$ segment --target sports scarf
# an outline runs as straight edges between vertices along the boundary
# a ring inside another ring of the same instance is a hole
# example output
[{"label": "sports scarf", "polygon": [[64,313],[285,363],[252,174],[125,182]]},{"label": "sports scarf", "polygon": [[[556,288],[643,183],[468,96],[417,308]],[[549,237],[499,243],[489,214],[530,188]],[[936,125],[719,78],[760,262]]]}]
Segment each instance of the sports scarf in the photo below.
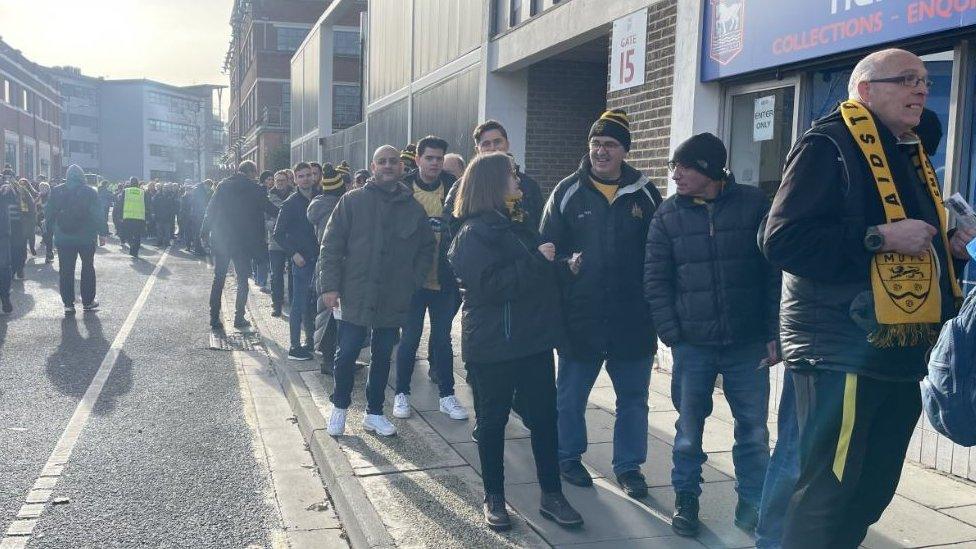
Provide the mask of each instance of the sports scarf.
[{"label": "sports scarf", "polygon": [[[919,142],[912,153],[913,162],[920,178],[925,182],[936,208],[939,219],[939,230],[947,257],[938,258],[931,244],[929,251],[915,257],[891,252],[878,252],[872,259],[870,273],[876,315],[879,325],[878,330],[868,336],[868,341],[878,348],[898,346],[902,347],[933,343],[941,320],[942,311],[940,281],[941,265],[947,266],[953,294],[958,301],[963,295],[955,276],[947,233],[947,218],[936,174],[922,146]],[[841,104],[842,118],[869,165],[880,195],[888,224],[904,220],[907,216],[890,168],[873,115],[862,103],[850,99]]]}]

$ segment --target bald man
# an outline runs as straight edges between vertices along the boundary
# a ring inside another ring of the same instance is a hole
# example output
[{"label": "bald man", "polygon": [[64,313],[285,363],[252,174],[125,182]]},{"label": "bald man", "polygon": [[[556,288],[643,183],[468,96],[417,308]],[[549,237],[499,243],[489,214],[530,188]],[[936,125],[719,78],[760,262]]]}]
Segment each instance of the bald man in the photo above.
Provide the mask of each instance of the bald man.
[{"label": "bald man", "polygon": [[389,374],[392,351],[399,329],[406,324],[412,295],[426,280],[435,254],[435,239],[424,208],[414,199],[412,190],[402,183],[403,166],[398,149],[388,145],[377,148],[372,158],[371,170],[374,175],[364,186],[343,195],[332,214],[324,233],[318,263],[317,290],[326,306],[333,308],[338,323],[338,341],[334,367],[335,389],[331,398],[334,407],[327,426],[328,434],[335,436],[343,435],[353,387],[355,362],[367,334],[372,331],[370,369],[366,388],[367,408],[363,424],[364,429],[385,436],[396,434],[396,428],[383,413],[385,390]]},{"label": "bald man", "polygon": [[[799,139],[788,157],[785,173],[769,214],[762,247],[768,259],[784,271],[780,319],[782,353],[792,385],[799,436],[800,474],[787,509],[781,547],[798,548],[856,548],[895,494],[909,441],[922,409],[918,382],[926,373],[925,357],[941,324],[954,315],[965,244],[976,235],[964,228],[949,236],[945,230],[945,211],[938,193],[940,185],[914,128],[919,124],[931,84],[925,64],[915,54],[899,49],[888,49],[868,55],[855,66],[848,85],[849,97],[834,113],[818,121]],[[771,504],[764,493],[763,515]]]}]

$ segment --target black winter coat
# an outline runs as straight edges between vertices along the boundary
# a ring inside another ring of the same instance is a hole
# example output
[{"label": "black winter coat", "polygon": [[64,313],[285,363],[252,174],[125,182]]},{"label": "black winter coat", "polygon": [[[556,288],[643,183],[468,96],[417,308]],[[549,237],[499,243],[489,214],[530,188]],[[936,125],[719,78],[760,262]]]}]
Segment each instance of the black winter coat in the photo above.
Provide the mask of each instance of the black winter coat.
[{"label": "black winter coat", "polygon": [[201,236],[210,235],[210,242],[216,252],[232,256],[247,255],[255,258],[265,249],[264,222],[265,213],[276,212],[276,208],[269,202],[263,188],[254,181],[239,173],[220,182],[206,210],[201,227]]},{"label": "black winter coat", "polygon": [[466,220],[449,250],[449,259],[462,287],[462,359],[469,363],[490,363],[508,361],[553,349],[564,342],[559,294],[554,264],[544,258],[538,250],[540,242],[537,232],[521,223],[515,223],[501,213],[492,211],[479,214]]},{"label": "black winter coat", "polygon": [[9,209],[12,204],[15,204],[17,199],[15,191],[7,184],[0,183],[0,269],[9,268],[11,259],[10,255],[11,225]]},{"label": "black winter coat", "polygon": [[[775,197],[769,214],[763,245],[765,256],[784,271],[781,313],[781,341],[784,360],[793,368],[823,368],[860,374],[881,379],[918,380],[925,376],[925,358],[929,345],[877,349],[866,340],[876,327],[870,280],[871,253],[865,249],[863,241],[867,227],[886,223],[878,190],[865,159],[839,114],[835,112],[820,120],[796,143],[788,156],[783,182]],[[928,191],[916,174],[910,160],[884,125],[879,123],[878,130],[907,216],[938,226],[937,213]],[[944,320],[954,315],[954,305],[946,269],[942,269],[940,282]],[[941,257],[945,257],[941,237],[937,234],[931,242]]]},{"label": "black winter coat", "polygon": [[[276,244],[290,257],[298,252],[308,263],[317,257],[319,252],[319,240],[316,234],[315,226],[309,221],[307,213],[311,200],[300,191],[296,191],[289,196],[281,206],[273,233],[273,238]],[[312,197],[318,196],[316,190]]]},{"label": "black winter coat", "polygon": [[768,264],[757,244],[757,234],[768,208],[768,202],[762,191],[754,187],[740,185],[730,180],[715,200],[706,202],[679,195],[672,195],[659,207],[652,220],[648,235],[644,273],[644,289],[658,336],[667,346],[683,343],[711,346],[722,346],[777,339],[781,279],[779,271]]},{"label": "black winter coat", "polygon": [[542,242],[554,242],[558,259],[567,259],[577,252],[582,252],[581,270],[576,276],[561,268],[562,302],[569,342],[559,351],[572,359],[583,360],[609,359],[634,360],[652,356],[656,350],[656,339],[649,309],[643,295],[643,269],[648,227],[656,209],[661,202],[661,195],[647,177],[625,163],[618,193],[612,204],[591,183],[589,158],[584,158],[579,171],[559,183],[547,201],[541,225]]}]

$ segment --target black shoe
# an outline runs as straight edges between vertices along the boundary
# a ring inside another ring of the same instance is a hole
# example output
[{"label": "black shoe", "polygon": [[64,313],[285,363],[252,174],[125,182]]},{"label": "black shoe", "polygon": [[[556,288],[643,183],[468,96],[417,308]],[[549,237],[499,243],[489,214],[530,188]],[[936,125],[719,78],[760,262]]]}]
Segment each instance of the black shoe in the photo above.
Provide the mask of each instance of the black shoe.
[{"label": "black shoe", "polygon": [[288,354],[288,359],[292,360],[301,361],[307,361],[312,359],[314,357],[307,350],[302,347],[298,347],[290,350]]},{"label": "black shoe", "polygon": [[13,310],[13,308],[12,303],[8,302],[4,302],[2,305],[2,310],[3,314],[10,314]]},{"label": "black shoe", "polygon": [[210,327],[213,329],[218,330],[222,330],[223,326],[222,322],[219,317],[211,317],[210,323]]},{"label": "black shoe", "polygon": [[573,485],[583,487],[587,487],[592,486],[592,477],[579,460],[571,460],[560,463],[560,474],[563,479]]},{"label": "black shoe", "polygon": [[540,505],[540,514],[545,518],[551,520],[564,527],[578,527],[582,525],[584,521],[579,513],[573,508],[565,497],[562,492],[542,493]]},{"label": "black shoe", "polygon": [[234,327],[239,329],[242,328],[247,328],[251,326],[251,323],[243,317],[235,318],[233,325]]},{"label": "black shoe", "polygon": [[616,477],[618,483],[629,497],[637,499],[646,497],[648,494],[648,488],[643,474],[638,470],[633,470],[622,473]]},{"label": "black shoe", "polygon": [[282,315],[282,309],[280,305],[273,305],[271,315],[273,317],[281,317]]},{"label": "black shoe", "polygon": [[504,496],[496,494],[487,494],[484,500],[483,509],[485,521],[489,528],[494,531],[506,531],[511,529],[511,521],[506,508]]},{"label": "black shoe", "polygon": [[672,528],[678,535],[691,537],[697,535],[699,530],[700,524],[698,517],[699,511],[699,499],[695,494],[688,492],[679,492],[676,494],[675,507],[675,511],[672,517]]},{"label": "black shoe", "polygon": [[749,503],[744,501],[740,498],[737,503],[733,522],[735,526],[752,535],[754,534],[758,521],[758,509]]}]

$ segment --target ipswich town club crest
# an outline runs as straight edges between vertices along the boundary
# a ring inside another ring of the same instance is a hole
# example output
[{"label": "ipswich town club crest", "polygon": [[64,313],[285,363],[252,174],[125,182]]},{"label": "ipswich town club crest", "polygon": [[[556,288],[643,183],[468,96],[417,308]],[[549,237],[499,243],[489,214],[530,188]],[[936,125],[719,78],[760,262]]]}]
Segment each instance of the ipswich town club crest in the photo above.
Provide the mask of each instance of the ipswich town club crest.
[{"label": "ipswich town club crest", "polygon": [[900,309],[910,314],[918,310],[926,301],[932,289],[933,281],[933,271],[931,257],[926,254],[916,257],[890,253],[878,254],[875,264],[878,274],[889,297]]},{"label": "ipswich town club crest", "polygon": [[709,57],[722,65],[728,64],[742,51],[744,39],[744,10],[746,0],[710,0],[711,6],[711,38],[709,46]]}]

